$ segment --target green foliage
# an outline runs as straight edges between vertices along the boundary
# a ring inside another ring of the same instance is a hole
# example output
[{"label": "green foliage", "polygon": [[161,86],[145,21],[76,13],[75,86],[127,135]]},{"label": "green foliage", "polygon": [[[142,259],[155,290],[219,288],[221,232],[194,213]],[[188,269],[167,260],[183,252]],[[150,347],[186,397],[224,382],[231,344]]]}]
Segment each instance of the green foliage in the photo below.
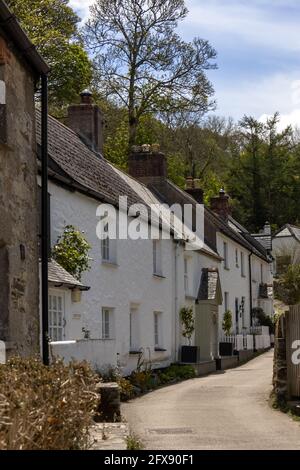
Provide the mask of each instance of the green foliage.
[{"label": "green foliage", "polygon": [[93,54],[96,73],[96,86],[103,95],[110,98],[118,105],[127,108],[129,135],[129,147],[137,142],[137,133],[142,117],[150,113],[160,114],[184,112],[199,117],[215,104],[210,100],[214,89],[206,76],[206,71],[216,67],[212,61],[216,58],[216,52],[205,39],[195,38],[189,43],[184,42],[176,31],[178,23],[184,20],[187,14],[184,0],[173,2],[162,0],[157,1],[147,0],[143,8],[139,0],[97,0],[91,9],[91,16],[84,29],[86,42]]},{"label": "green foliage", "polygon": [[132,434],[130,434],[127,438],[127,450],[142,450],[144,447],[142,443],[136,435]]},{"label": "green foliage", "polygon": [[256,307],[252,309],[252,317],[256,319],[258,323],[259,326],[268,326],[270,330],[270,334],[273,334],[275,330],[275,323],[273,319],[270,316],[266,315],[263,309],[259,307]]},{"label": "green foliage", "polygon": [[8,5],[18,18],[22,26],[28,34],[30,38],[51,68],[51,73],[49,77],[49,98],[51,111],[55,112],[64,106],[77,99],[79,93],[91,83],[92,75],[92,66],[84,47],[78,31],[77,25],[80,20],[73,10],[68,4],[69,0],[8,0]]},{"label": "green foliage", "polygon": [[232,330],[233,323],[232,318],[232,312],[229,310],[227,310],[224,314],[222,326],[223,332],[224,330],[225,335],[229,336],[231,334]]},{"label": "green foliage", "polygon": [[90,246],[80,231],[76,230],[74,226],[70,225],[65,227],[63,234],[58,238],[57,242],[52,251],[52,256],[62,267],[76,278],[76,279],[81,280],[82,273],[90,269],[88,253],[91,247]]},{"label": "green foliage", "polygon": [[66,366],[60,361],[55,362],[50,366],[44,366],[39,359],[29,359],[15,358],[0,366],[0,450],[72,450],[85,449],[89,447],[89,429],[92,423],[92,419],[99,405],[99,395],[97,391],[98,378],[86,363],[72,363]]},{"label": "green foliage", "polygon": [[176,365],[174,364],[167,368],[160,371],[159,374],[159,379],[162,385],[163,384],[167,384],[167,383],[179,380],[187,380],[195,377],[196,375],[195,369],[191,366],[187,365]]},{"label": "green foliage", "polygon": [[180,311],[180,319],[183,327],[182,336],[188,339],[189,345],[191,342],[191,338],[195,330],[195,323],[193,307],[182,307]]},{"label": "green foliage", "polygon": [[300,264],[295,264],[288,266],[287,270],[281,276],[278,282],[278,286],[276,288],[276,297],[287,305],[294,305],[300,303]]}]

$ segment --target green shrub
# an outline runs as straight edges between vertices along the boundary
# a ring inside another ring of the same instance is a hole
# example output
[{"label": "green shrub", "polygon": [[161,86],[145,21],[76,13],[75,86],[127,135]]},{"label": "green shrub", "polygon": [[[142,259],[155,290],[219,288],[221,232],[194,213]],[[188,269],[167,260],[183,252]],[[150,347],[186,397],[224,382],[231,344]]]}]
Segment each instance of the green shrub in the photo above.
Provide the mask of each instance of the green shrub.
[{"label": "green shrub", "polygon": [[195,369],[191,366],[187,365],[171,365],[171,366],[159,372],[159,378],[161,382],[161,383],[165,384],[171,382],[175,380],[186,380],[192,378],[194,378],[196,375]]},{"label": "green shrub", "polygon": [[89,430],[93,415],[99,404],[99,395],[96,390],[99,379],[92,371],[87,363],[72,363],[66,367],[60,360],[48,367],[44,366],[39,359],[27,359],[15,358],[0,366],[0,450],[63,450],[86,449],[89,445]]}]

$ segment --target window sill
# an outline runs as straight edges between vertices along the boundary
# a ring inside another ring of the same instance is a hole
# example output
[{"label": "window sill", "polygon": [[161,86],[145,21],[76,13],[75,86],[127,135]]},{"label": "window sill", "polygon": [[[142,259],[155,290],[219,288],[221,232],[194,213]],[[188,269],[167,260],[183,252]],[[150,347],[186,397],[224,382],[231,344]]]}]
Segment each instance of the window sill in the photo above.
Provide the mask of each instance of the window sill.
[{"label": "window sill", "polygon": [[157,273],[153,273],[153,277],[161,279],[166,279],[166,277],[161,274]]},{"label": "window sill", "polygon": [[137,350],[130,350],[129,353],[129,355],[137,355],[141,354],[141,351]]},{"label": "window sill", "polygon": [[102,260],[101,264],[102,263],[104,265],[117,268],[118,267],[120,266],[115,262],[113,261]]},{"label": "window sill", "polygon": [[155,347],[154,350],[156,352],[167,352],[167,349],[166,349],[159,347]]},{"label": "window sill", "polygon": [[245,279],[246,277],[246,275],[245,274],[241,274],[241,277]]},{"label": "window sill", "polygon": [[115,338],[100,338],[101,341],[114,341],[117,339]]},{"label": "window sill", "polygon": [[226,266],[224,266],[224,270],[229,271],[230,271],[230,267]]}]

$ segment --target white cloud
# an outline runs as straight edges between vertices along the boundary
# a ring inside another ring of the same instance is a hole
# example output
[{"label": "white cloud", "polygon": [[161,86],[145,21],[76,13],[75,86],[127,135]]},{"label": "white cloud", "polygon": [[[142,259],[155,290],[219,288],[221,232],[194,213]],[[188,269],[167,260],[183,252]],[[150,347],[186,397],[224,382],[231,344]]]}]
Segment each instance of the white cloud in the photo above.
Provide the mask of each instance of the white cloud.
[{"label": "white cloud", "polygon": [[218,103],[217,113],[224,115],[231,116],[237,120],[241,119],[244,114],[251,115],[259,119],[272,115],[277,111],[281,114],[281,122],[283,127],[289,124],[296,125],[300,125],[300,69],[288,75],[282,74],[276,74],[268,76],[256,81],[245,80],[240,82],[230,83],[224,83],[220,87],[216,87],[216,95]]},{"label": "white cloud", "polygon": [[[243,0],[209,0],[188,0],[187,4],[190,12],[185,22],[186,26],[195,31],[199,31],[201,35],[208,32],[222,36],[223,40],[233,39],[264,47],[270,47],[287,51],[295,52],[300,50],[299,20],[300,8],[299,1],[293,0],[261,0],[252,0],[251,2]],[[287,15],[287,7],[295,9],[294,15],[291,11]]]},{"label": "white cloud", "polygon": [[89,15],[89,8],[94,2],[94,0],[70,0],[69,4],[77,13],[83,21],[85,21]]}]

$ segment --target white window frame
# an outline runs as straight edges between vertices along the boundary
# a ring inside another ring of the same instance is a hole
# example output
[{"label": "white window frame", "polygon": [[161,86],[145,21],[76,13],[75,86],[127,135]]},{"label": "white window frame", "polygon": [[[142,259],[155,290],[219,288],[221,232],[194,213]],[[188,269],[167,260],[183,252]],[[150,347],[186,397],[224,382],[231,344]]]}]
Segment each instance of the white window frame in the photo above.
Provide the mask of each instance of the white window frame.
[{"label": "white window frame", "polygon": [[[101,258],[103,263],[116,264],[117,262],[117,249],[116,240],[114,239],[110,239],[108,235],[106,238],[101,239]],[[109,228],[107,223],[104,228],[104,233],[109,233]]]},{"label": "white window frame", "polygon": [[260,272],[261,284],[265,283],[264,282],[263,268],[263,264],[261,262],[260,267]]},{"label": "white window frame", "polygon": [[153,275],[162,276],[162,266],[161,247],[161,240],[153,240],[152,243],[153,263]]},{"label": "white window frame", "polygon": [[185,257],[184,260],[184,285],[185,293],[187,296],[190,292],[189,287],[189,265],[188,267],[189,262],[188,258]]},{"label": "white window frame", "polygon": [[246,277],[245,272],[245,257],[244,252],[241,251],[241,275],[242,277]]},{"label": "white window frame", "polygon": [[50,290],[48,298],[49,299],[48,310],[48,320],[49,336],[52,342],[63,341],[65,337],[65,296],[64,292]]},{"label": "white window frame", "polygon": [[239,255],[237,247],[235,250],[235,260],[236,268],[239,268]]},{"label": "white window frame", "polygon": [[103,307],[102,310],[102,332],[101,336],[103,340],[109,340],[114,339],[114,309],[109,307]]},{"label": "white window frame", "polygon": [[162,312],[160,312],[156,311],[155,313],[154,311],[154,348],[157,349],[162,349],[163,347],[162,340],[163,336],[162,323]]},{"label": "white window frame", "polygon": [[139,311],[138,307],[132,307],[130,308],[129,317],[129,343],[130,351],[137,351],[140,349],[139,326]]},{"label": "white window frame", "polygon": [[224,293],[224,312],[227,312],[229,309],[229,293],[230,292],[226,291]]},{"label": "white window frame", "polygon": [[228,243],[225,241],[223,241],[223,252],[224,264],[224,268],[228,270],[229,268],[228,250]]}]

